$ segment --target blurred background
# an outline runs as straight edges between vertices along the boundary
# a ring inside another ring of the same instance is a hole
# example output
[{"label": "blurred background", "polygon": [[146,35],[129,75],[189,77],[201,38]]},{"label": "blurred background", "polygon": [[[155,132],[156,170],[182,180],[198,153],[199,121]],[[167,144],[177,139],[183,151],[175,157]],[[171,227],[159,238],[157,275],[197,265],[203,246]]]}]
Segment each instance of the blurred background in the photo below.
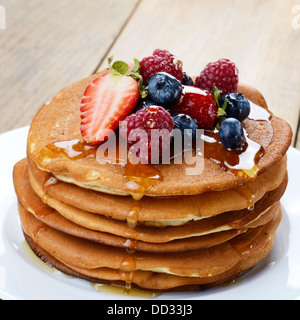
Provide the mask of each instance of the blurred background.
[{"label": "blurred background", "polygon": [[112,55],[117,59],[129,62],[136,58],[140,59],[151,54],[157,48],[167,49],[183,61],[185,71],[191,75],[198,75],[207,63],[223,57],[228,58],[235,62],[239,70],[240,81],[250,84],[262,92],[271,110],[289,122],[294,133],[293,144],[300,149],[299,119],[300,103],[300,0],[111,0],[0,0],[0,133],[24,126],[29,125],[37,110],[62,88],[107,66],[107,58]]}]

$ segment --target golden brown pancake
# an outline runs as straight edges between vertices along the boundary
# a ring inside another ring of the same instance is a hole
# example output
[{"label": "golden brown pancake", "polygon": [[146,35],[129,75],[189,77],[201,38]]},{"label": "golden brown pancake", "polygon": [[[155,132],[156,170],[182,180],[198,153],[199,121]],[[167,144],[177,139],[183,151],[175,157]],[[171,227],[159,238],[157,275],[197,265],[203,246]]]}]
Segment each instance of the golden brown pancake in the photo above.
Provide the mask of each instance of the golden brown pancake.
[{"label": "golden brown pancake", "polygon": [[[80,131],[80,105],[84,90],[93,79],[100,75],[97,74],[77,82],[69,86],[56,95],[49,104],[43,106],[34,118],[29,132],[27,154],[40,168],[53,174],[61,180],[76,184],[82,187],[112,194],[125,195],[131,194],[136,195],[160,196],[181,195],[191,195],[205,192],[229,189],[244,183],[249,179],[242,175],[237,175],[223,169],[220,165],[208,158],[204,158],[204,172],[199,175],[186,175],[187,164],[177,165],[150,165],[137,171],[137,166],[132,169],[130,165],[100,164],[95,157],[67,156],[58,151],[52,152],[53,143],[64,141],[78,141],[82,139]],[[258,160],[259,173],[265,172],[278,162],[284,155],[290,144],[292,135],[290,126],[283,120],[272,114],[268,121],[262,121],[247,119],[242,123],[247,130],[248,137],[264,147],[264,155]],[[240,85],[239,89],[249,100],[263,108],[268,109],[263,97],[259,91],[246,85]],[[135,178],[139,178],[138,184]]]},{"label": "golden brown pancake", "polygon": [[[249,228],[265,224],[272,219],[272,207],[281,197],[286,187],[287,179],[284,179],[280,187],[270,192],[261,200],[256,204],[256,208],[250,211],[246,209],[238,211],[225,213],[212,218],[190,223],[180,227],[168,227],[158,231],[154,228],[149,228],[141,226],[131,227],[125,222],[118,221],[83,211],[60,202],[48,195],[44,194],[37,194],[33,191],[29,182],[26,158],[15,165],[14,174],[15,189],[20,203],[24,209],[31,212],[38,219],[51,227],[73,235],[81,236],[92,240],[116,246],[121,246],[137,250],[154,251],[171,251],[192,250],[211,246],[225,241],[236,235],[244,232]],[[50,207],[45,204],[42,199],[51,205]],[[183,239],[180,241],[172,241],[175,239]]]},{"label": "golden brown pancake", "polygon": [[42,255],[46,252],[49,260],[44,256],[46,260],[54,263],[59,268],[61,267],[53,261],[51,257],[68,267],[64,272],[75,273],[79,276],[83,276],[94,280],[98,278],[98,282],[109,281],[125,281],[129,276],[131,282],[143,288],[163,290],[193,284],[207,284],[211,282],[219,282],[244,272],[252,267],[268,254],[272,247],[276,230],[281,218],[281,210],[279,205],[273,219],[267,224],[237,237],[223,244],[207,249],[197,250],[173,254],[156,254],[137,252],[130,254],[121,249],[104,246],[90,241],[67,235],[51,228],[40,222],[20,206],[20,214],[23,230],[30,245],[37,254]]},{"label": "golden brown pancake", "polygon": [[[53,228],[69,234],[84,238],[109,245],[142,251],[157,252],[171,252],[191,250],[208,247],[224,242],[239,234],[246,232],[246,228],[240,229],[236,229],[220,232],[216,235],[209,234],[201,237],[191,237],[187,239],[183,239],[161,243],[152,243],[126,238],[109,233],[88,229],[75,223],[61,215],[54,209],[48,206],[32,189],[28,180],[28,173],[26,169],[26,158],[16,164],[14,170],[14,182],[16,191],[20,205],[27,211],[34,215],[40,221]],[[113,225],[113,221],[109,223]]]},{"label": "golden brown pancake", "polygon": [[203,218],[207,218],[224,212],[240,210],[255,206],[255,202],[259,201],[266,193],[279,187],[283,180],[286,173],[286,156],[269,170],[243,185],[232,189],[216,192],[208,192],[197,195],[178,197],[163,197],[156,198],[143,197],[139,202],[129,197],[122,197],[85,189],[72,184],[65,183],[57,180],[52,183],[53,177],[48,173],[38,169],[36,165],[32,161],[28,160],[30,181],[33,188],[39,194],[41,198],[53,198],[59,201],[85,211],[103,215],[119,220],[135,219],[137,223],[159,226],[176,225],[180,225],[192,220],[199,220]]},{"label": "golden brown pancake", "polygon": [[[261,260],[267,256],[272,247],[273,243],[271,242],[268,247],[263,250],[260,254],[254,255],[244,260],[228,271],[215,277],[202,278],[182,277],[167,274],[142,271],[136,271],[134,274],[134,283],[129,282],[132,288],[137,287],[151,290],[167,292],[168,291],[180,291],[205,290],[215,286],[228,283],[236,278],[241,276],[247,272]],[[37,256],[57,269],[72,276],[96,283],[116,285],[124,286],[124,280],[122,275],[118,270],[105,268],[93,270],[83,269],[67,266],[52,256],[32,241],[32,239],[24,233],[25,239]]]}]

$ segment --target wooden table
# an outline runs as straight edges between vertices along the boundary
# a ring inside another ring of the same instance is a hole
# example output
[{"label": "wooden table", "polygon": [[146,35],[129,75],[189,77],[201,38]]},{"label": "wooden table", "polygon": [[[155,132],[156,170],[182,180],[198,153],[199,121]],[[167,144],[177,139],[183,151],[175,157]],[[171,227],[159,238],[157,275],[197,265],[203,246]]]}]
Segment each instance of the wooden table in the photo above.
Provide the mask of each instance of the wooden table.
[{"label": "wooden table", "polygon": [[240,72],[240,80],[256,87],[263,93],[272,111],[289,122],[294,132],[293,145],[300,149],[299,119],[300,103],[300,1],[293,0],[136,0],[1,0],[2,24],[6,14],[5,25],[6,29],[0,30],[0,111],[0,132],[28,125],[39,108],[62,88],[71,83],[91,74],[107,65],[107,59],[111,54],[117,59],[130,61],[135,57],[139,59],[151,54],[156,47],[168,49],[183,61],[185,72],[196,75],[207,63],[222,57],[227,57],[236,62]]}]

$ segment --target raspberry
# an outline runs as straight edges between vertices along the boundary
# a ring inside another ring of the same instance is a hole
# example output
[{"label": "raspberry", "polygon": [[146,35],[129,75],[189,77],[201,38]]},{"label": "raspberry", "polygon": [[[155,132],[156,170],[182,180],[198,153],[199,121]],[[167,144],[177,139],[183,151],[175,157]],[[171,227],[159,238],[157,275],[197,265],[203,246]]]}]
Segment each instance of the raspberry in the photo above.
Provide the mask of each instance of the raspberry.
[{"label": "raspberry", "polygon": [[[121,136],[127,139],[128,145],[132,147],[130,151],[138,156],[142,163],[157,163],[163,153],[170,144],[172,137],[171,131],[172,132],[174,125],[173,119],[167,110],[158,106],[152,106],[141,110],[134,114],[127,116],[123,122],[120,130]],[[156,134],[160,133],[159,139]],[[135,129],[142,129],[140,130],[132,131]],[[158,129],[160,130],[153,130]]]},{"label": "raspberry", "polygon": [[171,74],[181,82],[182,82],[183,78],[183,73],[182,62],[179,60],[172,54],[168,50],[157,49],[152,53],[154,55],[143,58],[140,62],[140,74],[142,75],[144,84],[146,84],[149,79],[153,75],[158,72],[165,72]]},{"label": "raspberry", "polygon": [[222,94],[233,93],[237,92],[238,80],[238,70],[234,63],[227,59],[219,59],[218,61],[209,63],[206,66],[201,72],[199,76],[197,77],[195,82],[195,86],[199,87],[199,88],[207,90],[211,92],[215,85],[222,93]]},{"label": "raspberry", "polygon": [[201,129],[212,129],[215,125],[217,118],[217,106],[213,95],[209,92],[196,87],[187,86],[183,86],[182,97],[178,104],[174,106],[171,110],[172,114],[184,114],[188,115],[193,118],[197,125]]}]

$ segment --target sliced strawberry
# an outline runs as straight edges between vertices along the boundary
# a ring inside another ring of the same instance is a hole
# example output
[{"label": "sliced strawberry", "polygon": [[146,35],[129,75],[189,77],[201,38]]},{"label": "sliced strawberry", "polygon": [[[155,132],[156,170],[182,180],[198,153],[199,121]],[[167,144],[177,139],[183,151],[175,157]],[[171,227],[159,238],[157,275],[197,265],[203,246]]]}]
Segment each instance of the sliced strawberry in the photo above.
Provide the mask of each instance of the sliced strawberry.
[{"label": "sliced strawberry", "polygon": [[120,121],[124,120],[127,115],[131,113],[138,101],[139,97],[139,90],[138,83],[130,76],[116,72],[112,67],[108,72],[95,79],[86,89],[81,104],[81,132],[84,142],[91,144],[98,144],[106,140],[104,139],[109,136],[111,132],[117,129]]}]

